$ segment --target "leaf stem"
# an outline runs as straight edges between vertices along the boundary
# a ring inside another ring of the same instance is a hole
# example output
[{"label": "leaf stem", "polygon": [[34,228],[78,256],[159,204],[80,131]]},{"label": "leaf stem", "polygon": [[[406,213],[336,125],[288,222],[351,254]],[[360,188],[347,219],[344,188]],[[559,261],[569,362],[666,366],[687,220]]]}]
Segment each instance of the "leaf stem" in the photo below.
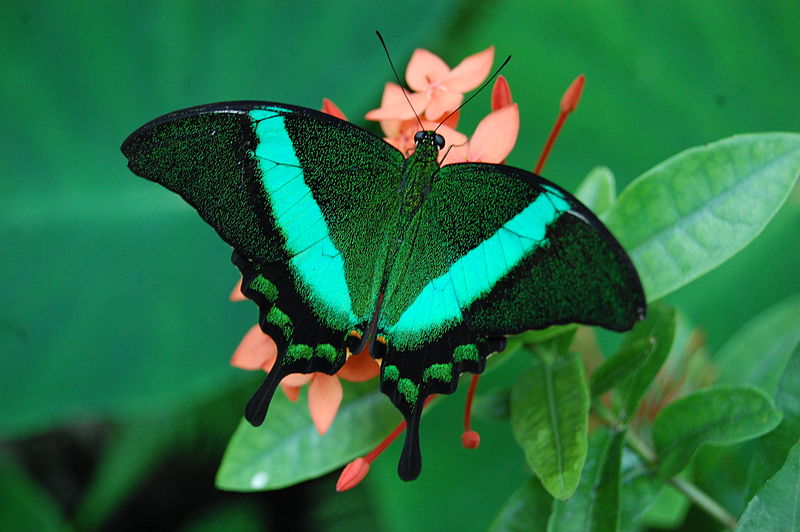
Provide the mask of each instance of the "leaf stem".
[{"label": "leaf stem", "polygon": [[669,481],[672,486],[685,495],[699,507],[715,518],[726,527],[731,530],[735,529],[737,525],[735,517],[731,514],[716,501],[692,483],[676,476],[671,478]]},{"label": "leaf stem", "polygon": [[[694,484],[675,475],[668,480],[671,485],[687,497],[697,506],[716,519],[728,529],[733,530],[737,527],[736,518],[716,501]],[[658,456],[648,443],[643,440],[635,433],[619,422],[605,406],[595,403],[592,408],[608,425],[617,430],[625,430],[628,446],[650,466],[655,466],[658,461]]]}]

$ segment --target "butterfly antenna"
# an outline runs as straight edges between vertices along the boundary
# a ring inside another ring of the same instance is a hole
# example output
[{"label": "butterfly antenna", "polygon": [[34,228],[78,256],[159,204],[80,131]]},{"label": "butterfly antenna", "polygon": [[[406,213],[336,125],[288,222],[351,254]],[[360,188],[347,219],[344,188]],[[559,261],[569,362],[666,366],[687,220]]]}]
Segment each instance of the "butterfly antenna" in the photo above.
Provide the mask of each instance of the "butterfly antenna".
[{"label": "butterfly antenna", "polygon": [[493,75],[484,82],[479,89],[478,89],[466,100],[456,109],[446,116],[439,124],[434,131],[434,132],[438,130],[440,126],[446,122],[451,117],[467,104],[495,79],[510,60],[511,56],[509,55],[502,64],[493,74]]},{"label": "butterfly antenna", "polygon": [[387,57],[388,61],[398,83],[404,96],[408,103],[420,127],[420,130],[424,130],[421,120],[419,116],[416,112],[403,86],[399,76],[391,58],[388,48],[380,32],[376,30],[376,33],[382,45]]}]

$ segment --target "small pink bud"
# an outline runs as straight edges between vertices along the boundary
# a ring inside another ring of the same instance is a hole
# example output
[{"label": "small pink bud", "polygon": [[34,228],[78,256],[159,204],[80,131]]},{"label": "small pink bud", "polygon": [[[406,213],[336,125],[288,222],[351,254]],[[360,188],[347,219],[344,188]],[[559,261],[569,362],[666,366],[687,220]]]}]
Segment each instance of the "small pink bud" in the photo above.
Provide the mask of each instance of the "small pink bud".
[{"label": "small pink bud", "polygon": [[331,100],[327,98],[323,98],[322,112],[343,120],[347,120],[344,114]]},{"label": "small pink bud", "polygon": [[462,444],[465,448],[470,449],[475,449],[479,446],[480,442],[480,435],[475,431],[471,430],[463,433],[461,438]]},{"label": "small pink bud", "polygon": [[491,106],[492,110],[495,111],[512,104],[513,102],[509,84],[503,75],[499,75],[496,80],[492,91]]},{"label": "small pink bud", "polygon": [[560,105],[562,113],[571,113],[577,108],[585,83],[585,76],[582,74],[575,79],[565,92],[562,97]]},{"label": "small pink bud", "polygon": [[337,492],[342,492],[350,489],[358,485],[365,477],[369,471],[370,467],[370,463],[363,457],[359,457],[347,465],[342,472],[337,482],[336,488]]}]

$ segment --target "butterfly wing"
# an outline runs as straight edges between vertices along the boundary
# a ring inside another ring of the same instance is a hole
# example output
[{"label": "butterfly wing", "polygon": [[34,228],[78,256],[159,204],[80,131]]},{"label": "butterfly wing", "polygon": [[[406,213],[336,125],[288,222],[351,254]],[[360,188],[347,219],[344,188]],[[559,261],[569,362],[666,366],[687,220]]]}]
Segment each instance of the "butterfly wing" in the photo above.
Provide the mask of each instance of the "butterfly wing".
[{"label": "butterfly wing", "polygon": [[247,407],[246,416],[253,424],[261,424],[276,384],[288,373],[336,372],[346,360],[345,343],[348,333],[368,319],[378,296],[384,229],[397,211],[397,185],[402,175],[403,155],[377,137],[349,123],[306,108],[266,102],[234,102],[195,107],[166,115],[139,128],[121,146],[132,172],[156,182],[183,196],[234,250],[233,261],[243,273],[243,293],[260,306],[260,327],[277,342],[279,360]]},{"label": "butterfly wing", "polygon": [[560,324],[576,322],[620,331],[628,329],[645,314],[645,300],[639,277],[626,253],[594,214],[566,191],[534,174],[507,166],[473,163],[442,166],[419,213],[416,233],[398,253],[396,274],[390,281],[386,299],[393,295],[394,305],[388,305],[381,325],[387,344],[382,367],[382,387],[407,418],[409,429],[399,471],[404,478],[415,478],[421,464],[416,433],[424,399],[430,394],[454,392],[460,372],[482,372],[487,355],[503,348],[505,335]]}]

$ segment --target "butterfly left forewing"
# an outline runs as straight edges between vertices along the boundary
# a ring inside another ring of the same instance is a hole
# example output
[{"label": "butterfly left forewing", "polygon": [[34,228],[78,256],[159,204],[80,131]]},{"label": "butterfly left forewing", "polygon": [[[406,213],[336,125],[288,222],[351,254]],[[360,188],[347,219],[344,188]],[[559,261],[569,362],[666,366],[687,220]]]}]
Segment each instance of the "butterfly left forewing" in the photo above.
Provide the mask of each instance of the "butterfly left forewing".
[{"label": "butterfly left forewing", "polygon": [[345,341],[350,333],[368,319],[376,291],[375,264],[359,257],[367,248],[381,246],[374,241],[387,221],[403,160],[402,155],[384,141],[349,123],[309,109],[266,102],[233,102],[197,107],[172,113],[148,123],[128,137],[122,148],[133,171],[182,195],[234,250],[234,261],[243,274],[242,292],[259,305],[261,328],[277,342],[280,360],[247,409],[247,418],[260,424],[276,383],[288,373],[321,371],[332,375],[346,359]]}]

